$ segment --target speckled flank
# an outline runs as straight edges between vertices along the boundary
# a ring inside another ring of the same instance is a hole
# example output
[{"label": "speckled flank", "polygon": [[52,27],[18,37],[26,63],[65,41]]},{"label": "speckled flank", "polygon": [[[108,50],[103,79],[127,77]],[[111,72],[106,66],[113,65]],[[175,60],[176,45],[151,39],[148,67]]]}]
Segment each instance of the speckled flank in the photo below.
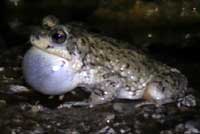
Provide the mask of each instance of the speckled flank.
[{"label": "speckled flank", "polygon": [[[143,91],[148,83],[152,81],[165,81],[166,84],[167,82],[170,89],[178,88],[174,91],[178,91],[180,83],[178,83],[179,79],[183,80],[183,83],[186,83],[180,90],[186,88],[187,84],[187,80],[179,71],[168,66],[160,63],[148,57],[140,51],[135,49],[134,51],[129,49],[123,48],[123,42],[119,42],[116,40],[98,35],[85,32],[83,32],[80,30],[76,31],[75,29],[70,31],[75,31],[73,40],[75,40],[76,49],[73,50],[76,51],[81,55],[81,59],[83,63],[82,70],[88,70],[89,73],[91,69],[96,70],[95,77],[101,77],[97,79],[104,81],[112,78],[112,82],[117,84],[116,87],[121,87],[115,90],[120,93],[118,97],[133,99],[137,98],[141,98],[143,95]],[[124,96],[124,91],[126,96]],[[123,89],[123,91],[119,90]]]},{"label": "speckled flank", "polygon": [[[91,92],[90,103],[94,105],[104,103],[113,100],[114,98],[133,99],[139,99],[143,98],[155,101],[159,103],[166,103],[170,101],[174,101],[178,97],[182,96],[187,88],[187,80],[184,75],[180,73],[177,69],[172,68],[166,65],[160,63],[152,59],[139,50],[135,49],[129,49],[122,47],[128,44],[111,38],[106,37],[96,34],[90,33],[80,28],[67,25],[58,25],[51,27],[46,36],[42,36],[38,39],[36,38],[32,38],[32,44],[43,51],[66,59],[71,68],[70,72],[76,72],[74,75],[69,77],[74,77],[74,80],[78,81],[76,87],[82,87],[86,90]],[[51,31],[55,31],[56,29],[64,31],[67,37],[65,41],[61,43],[53,42],[53,36],[50,35]],[[145,95],[149,97],[144,97],[144,93],[149,93]],[[48,45],[52,48],[44,47]],[[45,46],[42,42],[46,42]],[[35,37],[34,35],[31,37]]]}]

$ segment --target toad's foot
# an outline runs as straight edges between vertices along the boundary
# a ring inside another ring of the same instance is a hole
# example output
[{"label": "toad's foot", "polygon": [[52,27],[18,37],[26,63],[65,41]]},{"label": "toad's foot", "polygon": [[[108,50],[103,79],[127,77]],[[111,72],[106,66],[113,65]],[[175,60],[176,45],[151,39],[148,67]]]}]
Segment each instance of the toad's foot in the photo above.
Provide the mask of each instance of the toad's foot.
[{"label": "toad's foot", "polygon": [[178,101],[177,105],[179,108],[183,106],[188,107],[195,107],[197,104],[195,96],[191,95],[193,94],[189,94],[184,97],[178,99]]}]

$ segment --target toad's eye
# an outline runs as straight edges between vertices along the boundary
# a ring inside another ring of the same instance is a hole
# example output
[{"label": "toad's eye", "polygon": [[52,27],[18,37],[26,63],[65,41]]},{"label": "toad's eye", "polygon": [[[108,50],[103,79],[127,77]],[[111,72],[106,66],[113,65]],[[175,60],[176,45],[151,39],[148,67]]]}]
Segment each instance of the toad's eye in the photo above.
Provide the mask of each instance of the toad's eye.
[{"label": "toad's eye", "polygon": [[63,30],[59,29],[55,30],[54,30],[51,35],[52,41],[55,43],[59,44],[64,43],[67,37],[67,36]]}]

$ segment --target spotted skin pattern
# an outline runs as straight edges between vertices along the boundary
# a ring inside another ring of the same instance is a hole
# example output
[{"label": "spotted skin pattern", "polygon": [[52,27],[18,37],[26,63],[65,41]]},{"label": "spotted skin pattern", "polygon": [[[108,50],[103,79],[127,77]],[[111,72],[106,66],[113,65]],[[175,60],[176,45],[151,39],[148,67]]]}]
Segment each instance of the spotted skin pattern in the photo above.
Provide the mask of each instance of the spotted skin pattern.
[{"label": "spotted skin pattern", "polygon": [[[76,87],[82,87],[84,91],[92,92],[88,102],[93,105],[106,103],[116,98],[123,99],[129,99],[133,100],[138,99],[143,99],[160,104],[164,104],[170,102],[175,101],[178,97],[183,96],[187,88],[187,79],[179,70],[170,67],[151,58],[136,48],[129,49],[125,47],[128,44],[111,38],[88,32],[78,27],[67,25],[56,24],[54,25],[51,24],[48,29],[46,28],[40,30],[37,35],[31,35],[31,42],[35,48],[38,48],[46,53],[58,56],[64,58],[68,63],[72,69],[70,71],[74,72],[74,76],[72,76]],[[51,33],[56,30],[62,30],[66,35],[66,40],[62,43],[53,42]],[[52,17],[48,17],[44,19],[46,25],[50,21]],[[65,91],[67,92],[73,90],[73,89]]]}]

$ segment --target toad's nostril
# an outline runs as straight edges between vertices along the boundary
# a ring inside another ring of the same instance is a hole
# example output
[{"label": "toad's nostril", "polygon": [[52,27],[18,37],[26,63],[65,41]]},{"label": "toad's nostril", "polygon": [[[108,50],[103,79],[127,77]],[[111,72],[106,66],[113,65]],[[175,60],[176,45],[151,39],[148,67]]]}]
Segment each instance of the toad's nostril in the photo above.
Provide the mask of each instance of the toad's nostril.
[{"label": "toad's nostril", "polygon": [[30,42],[33,43],[36,39],[36,38],[33,34],[30,38]]}]

